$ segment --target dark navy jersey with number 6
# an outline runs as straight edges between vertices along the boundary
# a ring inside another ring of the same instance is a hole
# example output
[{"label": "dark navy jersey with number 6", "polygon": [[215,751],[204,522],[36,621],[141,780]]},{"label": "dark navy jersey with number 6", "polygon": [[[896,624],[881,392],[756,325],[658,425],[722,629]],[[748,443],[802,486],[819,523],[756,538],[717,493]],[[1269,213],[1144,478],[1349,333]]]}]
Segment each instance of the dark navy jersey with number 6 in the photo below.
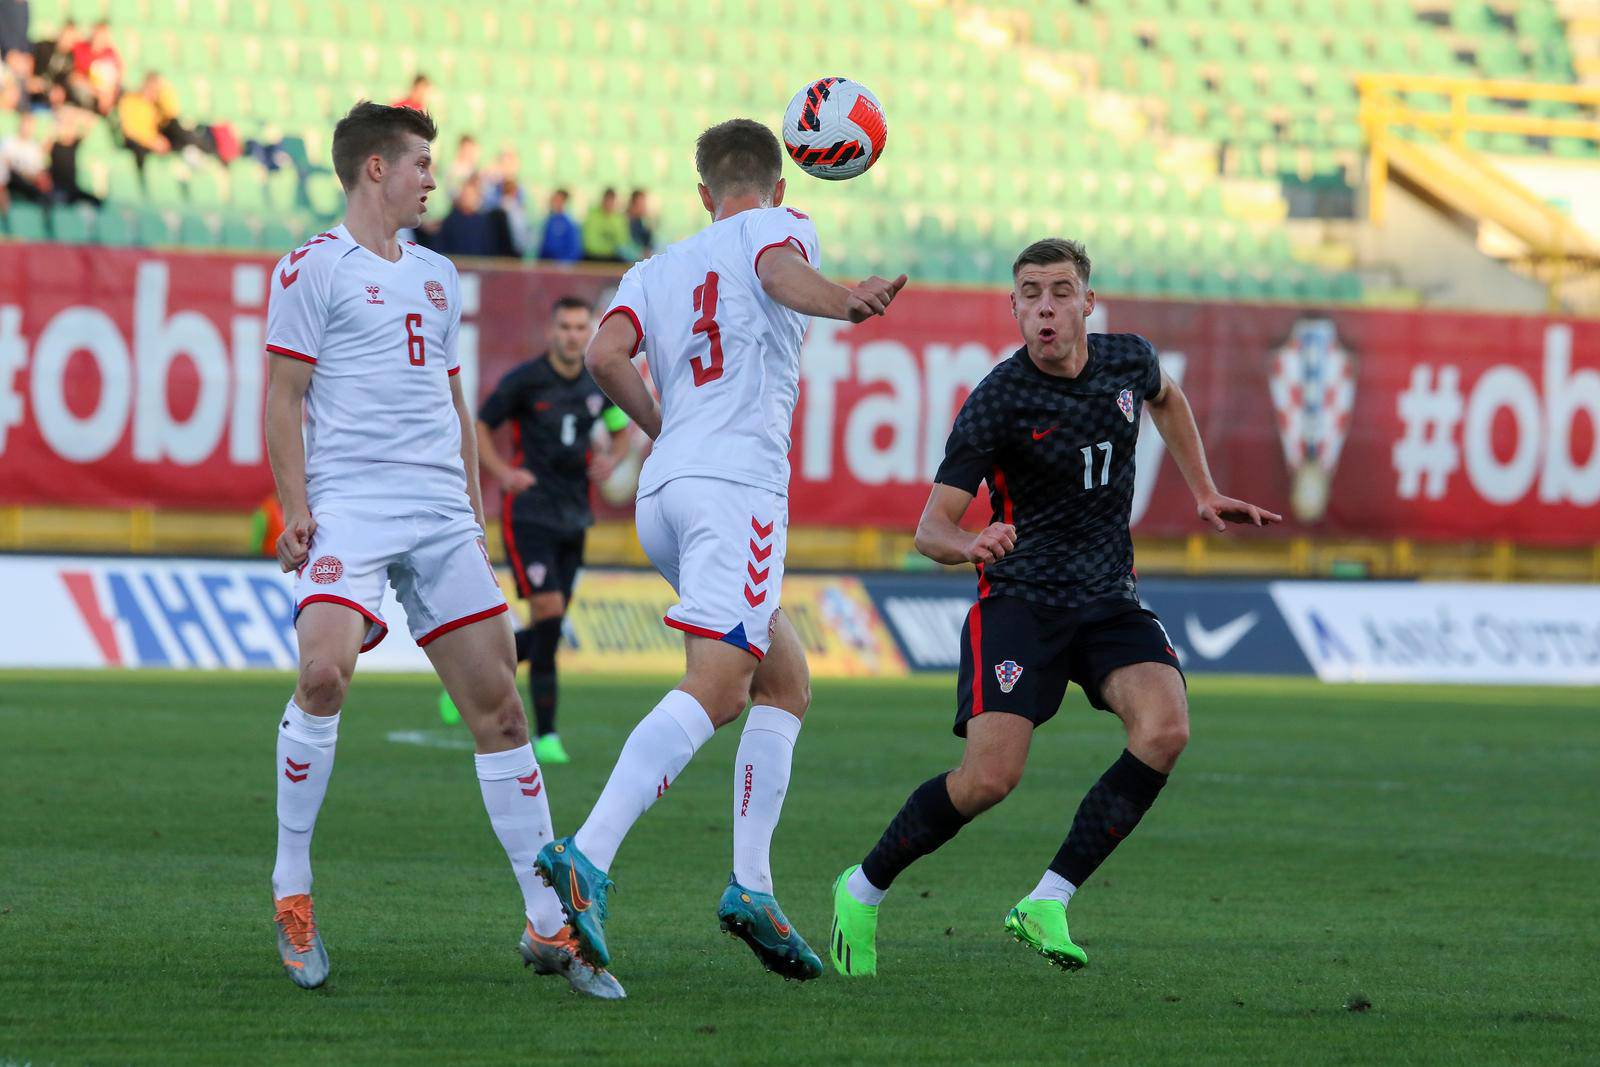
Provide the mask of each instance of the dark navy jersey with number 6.
[{"label": "dark navy jersey with number 6", "polygon": [[492,428],[511,420],[516,454],[513,462],[531,471],[537,480],[533,487],[506,500],[515,522],[567,533],[579,532],[593,523],[587,467],[591,430],[610,404],[587,370],[581,367],[573,379],[557,373],[547,356],[541,356],[517,366],[505,375],[482,405],[477,418]]},{"label": "dark navy jersey with number 6", "polygon": [[980,482],[989,482],[994,522],[1012,523],[1018,532],[1014,549],[996,564],[979,568],[980,596],[1004,594],[1047,605],[1073,608],[1102,600],[1137,601],[1129,525],[1135,477],[1135,448],[1143,403],[1159,394],[1161,379],[1156,353],[1148,341],[1135,334],[1090,334],[1086,367],[1075,379],[1056,377],[1040,371],[1023,348],[996,366],[976,387],[957,415],[935,481],[975,494]]}]

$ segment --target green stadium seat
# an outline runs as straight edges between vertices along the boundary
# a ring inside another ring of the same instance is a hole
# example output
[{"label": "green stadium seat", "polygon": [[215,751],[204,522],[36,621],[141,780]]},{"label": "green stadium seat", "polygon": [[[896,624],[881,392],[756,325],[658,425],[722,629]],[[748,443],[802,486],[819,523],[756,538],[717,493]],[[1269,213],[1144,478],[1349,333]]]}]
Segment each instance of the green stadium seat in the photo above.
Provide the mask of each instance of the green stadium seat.
[{"label": "green stadium seat", "polygon": [[177,230],[171,214],[166,210],[153,207],[139,209],[135,217],[135,242],[141,246],[150,247],[171,246],[177,244]]},{"label": "green stadium seat", "polygon": [[13,199],[9,212],[0,218],[3,223],[5,232],[14,239],[29,241],[43,241],[50,237],[45,209],[36,204],[18,199]]},{"label": "green stadium seat", "polygon": [[75,244],[88,243],[92,240],[96,210],[90,205],[56,205],[51,208],[49,224],[53,239],[62,243]]}]

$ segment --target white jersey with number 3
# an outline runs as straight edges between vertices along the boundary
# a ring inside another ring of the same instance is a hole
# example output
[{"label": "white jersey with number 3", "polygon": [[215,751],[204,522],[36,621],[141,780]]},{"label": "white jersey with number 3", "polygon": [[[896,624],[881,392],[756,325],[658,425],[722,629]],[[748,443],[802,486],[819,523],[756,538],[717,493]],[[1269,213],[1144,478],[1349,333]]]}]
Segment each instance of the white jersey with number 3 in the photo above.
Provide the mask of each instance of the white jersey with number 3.
[{"label": "white jersey with number 3", "polygon": [[638,495],[644,498],[672,479],[687,476],[716,478],[788,494],[791,420],[798,393],[800,347],[809,318],[776,302],[764,292],[756,268],[763,253],[786,245],[800,252],[814,268],[820,265],[815,227],[806,215],[783,207],[742,211],[717,222],[628,270],[605,317],[626,314],[639,332],[662,407],[662,430],[641,472]]},{"label": "white jersey with number 3", "polygon": [[306,484],[312,512],[352,501],[381,502],[386,511],[409,512],[430,504],[452,510],[470,509],[460,451],[460,425],[448,379],[460,370],[456,347],[461,310],[457,272],[447,258],[403,242],[399,261],[391,262],[358,244],[343,225],[317,236],[279,261],[270,279],[266,347],[269,352],[315,365],[306,399]]}]

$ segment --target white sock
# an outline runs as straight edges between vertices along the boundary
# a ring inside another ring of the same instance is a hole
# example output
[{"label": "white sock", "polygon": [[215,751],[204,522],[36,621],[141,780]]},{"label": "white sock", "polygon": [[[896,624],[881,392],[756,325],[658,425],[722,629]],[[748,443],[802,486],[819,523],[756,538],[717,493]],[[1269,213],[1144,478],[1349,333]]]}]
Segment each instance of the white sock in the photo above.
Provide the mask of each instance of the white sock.
[{"label": "white sock", "polygon": [[802,720],[781,708],[757,705],[749,711],[734,764],[733,828],[733,871],[736,882],[748,889],[771,894],[773,887],[769,858],[771,839],[778,822],[790,778],[794,746]]},{"label": "white sock", "polygon": [[1048,900],[1060,900],[1065,906],[1077,889],[1074,885],[1058,874],[1047,869],[1037,886],[1028,895],[1029,899]]},{"label": "white sock", "polygon": [[314,716],[304,711],[291,699],[287,704],[279,728],[276,749],[278,844],[272,882],[275,899],[311,892],[310,846],[315,823],[324,799],[334,759],[340,715]]},{"label": "white sock", "polygon": [[600,869],[608,872],[624,836],[635,822],[663,794],[699,748],[713,735],[714,728],[708,715],[696,699],[682,690],[671,690],[632,731],[595,806],[574,837],[578,849]]},{"label": "white sock", "polygon": [[518,748],[492,754],[476,754],[474,758],[484,804],[492,826],[505,851],[524,897],[526,917],[540,936],[552,936],[566,923],[557,895],[545,885],[533,867],[538,851],[554,837],[545,784],[530,743]]},{"label": "white sock", "polygon": [[846,888],[850,895],[858,902],[865,905],[878,906],[887,894],[887,889],[880,889],[867,878],[862,868],[858,866],[852,873],[846,883]]}]

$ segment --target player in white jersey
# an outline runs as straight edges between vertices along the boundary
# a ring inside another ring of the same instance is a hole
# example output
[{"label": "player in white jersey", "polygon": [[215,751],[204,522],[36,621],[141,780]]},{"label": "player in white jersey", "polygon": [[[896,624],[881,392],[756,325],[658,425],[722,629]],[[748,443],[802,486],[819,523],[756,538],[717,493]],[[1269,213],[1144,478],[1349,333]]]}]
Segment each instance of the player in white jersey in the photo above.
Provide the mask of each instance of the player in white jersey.
[{"label": "player in white jersey", "polygon": [[283,257],[271,273],[266,345],[271,365],[265,436],[286,523],[276,549],[282,568],[294,571],[300,669],[295,692],[280,720],[276,764],[278,848],[272,879],[280,959],[293,982],[309,989],[324,983],[329,963],[312,907],[310,843],[333,764],[340,710],[359,655],[384,639],[388,628],[381,611],[385,584],[393,585],[417,644],[423,647],[475,738],[477,772],[486,809],[523,891],[526,921],[518,950],[541,973],[559,973],[584,993],[613,1000],[625,994],[612,976],[583,961],[558,901],[532,869],[538,849],[552,838],[547,792],[533,753],[514,677],[515,659],[507,606],[486,554],[472,412],[461,390],[456,345],[462,304],[455,267],[444,257],[396,239],[397,229],[417,226],[434,185],[430,146],[437,132],[431,119],[418,111],[362,102],[337,124],[331,156],[348,201],[346,221]]},{"label": "player in white jersey", "polygon": [[[611,864],[627,830],[660,797],[714,730],[737,719],[751,703],[733,771],[733,870],[717,909],[722,927],[745,941],[768,969],[801,981],[821,975],[821,961],[789,923],[774,898],[768,852],[789,780],[793,746],[810,699],[808,667],[795,628],[779,610],[787,530],[788,455],[802,337],[810,316],[856,321],[883,314],[906,280],[869,279],[849,289],[821,276],[816,230],[806,215],[783,207],[782,152],[771,130],[751,120],[735,119],[705,131],[695,151],[702,201],[712,225],[627,271],[585,359],[600,388],[655,440],[639,484],[636,523],[644,550],[680,598],[663,621],[685,634],[687,673],[630,734],[601,797],[577,833],[542,848],[537,864],[558,894],[587,959],[601,966],[609,960],[603,929]],[[659,408],[630,360],[643,348],[661,401]]]}]

